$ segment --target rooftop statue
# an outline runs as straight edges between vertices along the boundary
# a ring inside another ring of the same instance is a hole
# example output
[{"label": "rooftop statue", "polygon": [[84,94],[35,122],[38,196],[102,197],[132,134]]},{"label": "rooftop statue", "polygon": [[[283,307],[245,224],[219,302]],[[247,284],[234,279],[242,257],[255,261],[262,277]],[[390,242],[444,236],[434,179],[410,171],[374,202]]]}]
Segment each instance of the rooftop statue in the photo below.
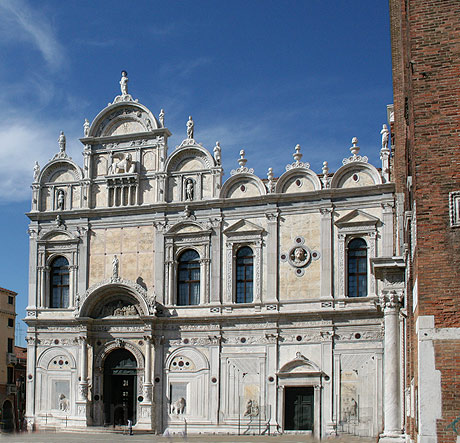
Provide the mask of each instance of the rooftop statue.
[{"label": "rooftop statue", "polygon": [[194,123],[192,117],[193,116],[189,116],[189,120],[188,120],[186,125],[187,129],[187,138],[189,139],[193,139],[194,137]]},{"label": "rooftop statue", "polygon": [[88,120],[88,119],[85,118],[85,121],[83,125],[84,131],[84,135],[86,138],[89,134],[90,124]]},{"label": "rooftop statue", "polygon": [[121,93],[123,95],[128,95],[128,82],[127,71],[123,70],[121,73],[122,76],[120,81]]},{"label": "rooftop statue", "polygon": [[389,132],[388,128],[386,124],[383,124],[383,127],[380,133],[382,137],[382,149],[388,149],[389,136]]},{"label": "rooftop statue", "polygon": [[66,146],[66,138],[63,131],[61,131],[58,140],[60,151],[61,153],[65,152]]},{"label": "rooftop statue", "polygon": [[34,181],[37,181],[40,171],[40,167],[37,160],[36,162],[35,160],[35,164],[33,169]]}]

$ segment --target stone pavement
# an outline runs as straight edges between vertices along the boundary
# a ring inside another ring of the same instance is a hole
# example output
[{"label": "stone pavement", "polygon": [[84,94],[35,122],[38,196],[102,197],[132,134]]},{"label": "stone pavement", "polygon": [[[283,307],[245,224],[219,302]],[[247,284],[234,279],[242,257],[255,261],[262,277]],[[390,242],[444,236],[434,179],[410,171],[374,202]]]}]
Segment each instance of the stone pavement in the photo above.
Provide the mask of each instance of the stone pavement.
[{"label": "stone pavement", "polygon": [[[262,442],[285,443],[314,443],[318,441],[306,435],[298,434],[292,434],[276,436],[248,436],[226,435],[192,435],[185,437],[178,436],[168,437],[157,436],[152,434],[136,434],[131,436],[120,433],[99,432],[91,433],[84,432],[80,433],[48,432],[36,432],[34,433],[0,434],[0,441],[7,443],[76,443],[84,442],[89,443],[107,442],[114,443],[141,443],[145,442],[158,443],[213,443],[228,442],[243,443]],[[365,438],[353,436],[346,437],[338,437],[326,441],[337,443],[375,443],[377,438]]]}]

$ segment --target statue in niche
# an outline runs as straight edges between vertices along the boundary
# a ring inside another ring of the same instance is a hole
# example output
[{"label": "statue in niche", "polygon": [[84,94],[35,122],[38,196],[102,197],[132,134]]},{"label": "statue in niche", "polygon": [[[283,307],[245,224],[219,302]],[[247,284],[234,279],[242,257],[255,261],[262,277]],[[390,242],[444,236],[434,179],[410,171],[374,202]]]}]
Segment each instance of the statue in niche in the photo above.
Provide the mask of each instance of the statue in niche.
[{"label": "statue in niche", "polygon": [[187,129],[187,138],[189,139],[193,139],[194,135],[194,123],[192,117],[193,116],[189,116],[189,120],[188,120],[186,125]]},{"label": "statue in niche", "polygon": [[61,393],[58,398],[59,398],[59,404],[58,402],[59,408],[59,410],[64,412],[68,411],[69,407],[69,401],[66,397],[65,394]]},{"label": "statue in niche", "polygon": [[182,397],[175,401],[176,402],[171,403],[171,414],[178,414],[176,415],[184,414],[186,404],[186,400]]},{"label": "statue in niche", "polygon": [[186,182],[186,200],[193,200],[194,192],[194,184],[192,179],[187,179]]},{"label": "statue in niche", "polygon": [[221,149],[220,144],[217,140],[216,143],[216,144],[213,150],[214,154],[214,158],[216,162],[217,166],[221,164]]},{"label": "statue in niche", "polygon": [[63,190],[61,188],[58,192],[57,197],[57,208],[58,210],[62,210],[64,209],[65,201],[65,195]]},{"label": "statue in niche", "polygon": [[253,417],[258,415],[259,413],[259,408],[257,402],[257,401],[249,399],[246,405],[246,409],[244,415],[245,416]]},{"label": "statue in niche", "polygon": [[40,171],[40,167],[38,161],[35,161],[35,164],[33,170],[34,181],[37,181]]},{"label": "statue in niche", "polygon": [[88,137],[89,134],[90,124],[88,120],[88,119],[85,118],[84,125],[83,123],[84,135],[86,137]]},{"label": "statue in niche", "polygon": [[114,255],[112,262],[112,278],[117,279],[119,275],[119,261],[117,257],[117,255]]},{"label": "statue in niche", "polygon": [[357,410],[358,406],[356,400],[353,398],[351,398],[349,409],[349,413],[350,417],[357,417]]},{"label": "statue in niche", "polygon": [[164,122],[165,114],[164,109],[161,109],[159,115],[159,120],[162,127],[164,127]]},{"label": "statue in niche", "polygon": [[123,70],[121,73],[122,76],[120,82],[121,94],[124,95],[128,95],[128,82],[127,71]]},{"label": "statue in niche", "polygon": [[58,140],[60,151],[61,153],[65,152],[66,146],[66,138],[63,131],[61,131]]},{"label": "statue in niche", "polygon": [[382,149],[388,149],[389,136],[389,132],[388,128],[386,124],[383,124],[383,127],[380,133],[382,137]]}]

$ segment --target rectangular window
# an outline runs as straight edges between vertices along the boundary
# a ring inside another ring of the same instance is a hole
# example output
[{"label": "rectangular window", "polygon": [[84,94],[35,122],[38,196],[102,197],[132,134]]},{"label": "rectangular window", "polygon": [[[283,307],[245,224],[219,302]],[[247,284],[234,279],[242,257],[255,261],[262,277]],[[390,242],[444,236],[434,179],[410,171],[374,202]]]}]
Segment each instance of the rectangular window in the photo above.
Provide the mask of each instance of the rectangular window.
[{"label": "rectangular window", "polygon": [[12,318],[8,318],[8,327],[14,327],[14,319]]},{"label": "rectangular window", "polygon": [[13,338],[8,338],[8,343],[7,352],[9,353],[13,353]]},{"label": "rectangular window", "polygon": [[13,384],[14,382],[14,368],[12,367],[7,367],[7,384]]},{"label": "rectangular window", "polygon": [[14,305],[12,304],[14,304],[14,297],[12,296],[8,296],[8,304]]}]

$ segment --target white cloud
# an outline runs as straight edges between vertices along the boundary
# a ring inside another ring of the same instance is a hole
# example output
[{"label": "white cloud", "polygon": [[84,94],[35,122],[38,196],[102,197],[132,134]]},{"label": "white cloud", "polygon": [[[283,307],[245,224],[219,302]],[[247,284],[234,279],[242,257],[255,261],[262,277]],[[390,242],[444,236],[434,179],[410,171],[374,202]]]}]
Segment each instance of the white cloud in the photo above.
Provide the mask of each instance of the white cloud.
[{"label": "white cloud", "polygon": [[[33,177],[33,166],[36,160],[39,161],[40,166],[44,166],[59,149],[57,140],[59,133],[58,123],[51,125],[47,124],[40,125],[37,121],[22,118],[8,121],[4,120],[0,126],[0,138],[1,142],[0,151],[3,163],[2,172],[0,179],[0,203],[27,200],[31,195],[30,187]],[[66,134],[67,140],[67,153],[79,162],[81,149],[76,135]]]},{"label": "white cloud", "polygon": [[0,15],[0,23],[4,30],[1,35],[7,35],[9,39],[28,40],[38,49],[50,68],[55,69],[61,68],[66,58],[64,49],[57,39],[52,25],[49,19],[41,12],[32,8],[25,0],[0,0],[0,8],[2,12]]}]

